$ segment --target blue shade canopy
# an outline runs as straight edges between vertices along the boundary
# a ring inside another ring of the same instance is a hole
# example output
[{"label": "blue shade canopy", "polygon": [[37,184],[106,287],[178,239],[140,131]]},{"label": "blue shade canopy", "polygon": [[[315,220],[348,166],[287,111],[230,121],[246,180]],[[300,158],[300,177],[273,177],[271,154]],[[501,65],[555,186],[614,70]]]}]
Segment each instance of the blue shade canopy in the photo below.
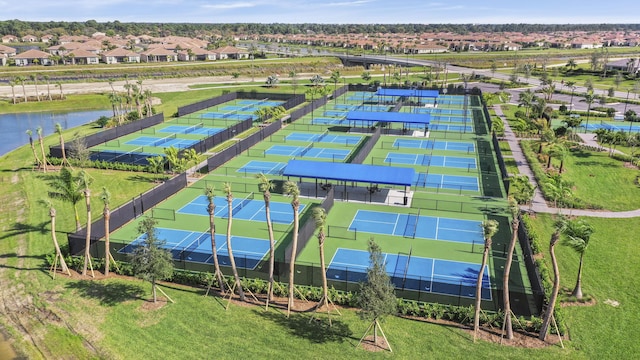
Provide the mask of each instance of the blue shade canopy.
[{"label": "blue shade canopy", "polygon": [[330,180],[349,181],[368,183],[407,186],[411,186],[415,175],[415,170],[411,168],[405,168],[374,165],[324,162],[300,160],[290,160],[284,170],[283,175],[304,178],[313,178]]},{"label": "blue shade canopy", "polygon": [[384,88],[380,88],[376,91],[376,95],[383,96],[398,96],[407,97],[430,98],[436,98],[440,95],[438,90],[429,90],[407,89],[396,89]]}]

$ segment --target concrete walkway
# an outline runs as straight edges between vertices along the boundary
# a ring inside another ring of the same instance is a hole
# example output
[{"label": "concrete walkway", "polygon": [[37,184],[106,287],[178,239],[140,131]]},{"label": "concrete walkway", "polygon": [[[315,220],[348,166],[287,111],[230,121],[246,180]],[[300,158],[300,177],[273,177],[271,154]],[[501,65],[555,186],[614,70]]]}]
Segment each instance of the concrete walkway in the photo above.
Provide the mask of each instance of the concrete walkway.
[{"label": "concrete walkway", "polygon": [[[519,140],[510,127],[499,105],[494,105],[493,108],[497,116],[501,118],[504,124],[505,132],[505,138],[509,144],[516,164],[518,168],[519,173],[528,177],[531,184],[535,187],[533,200],[531,205],[525,205],[521,206],[521,210],[545,213],[561,213],[566,215],[591,217],[612,218],[625,218],[640,217],[640,209],[629,211],[617,212],[598,210],[563,209],[552,207],[546,202],[540,190],[529,164],[520,147]],[[601,147],[596,141],[593,134],[579,134],[580,136],[587,145],[602,148],[608,151],[608,148]]]}]

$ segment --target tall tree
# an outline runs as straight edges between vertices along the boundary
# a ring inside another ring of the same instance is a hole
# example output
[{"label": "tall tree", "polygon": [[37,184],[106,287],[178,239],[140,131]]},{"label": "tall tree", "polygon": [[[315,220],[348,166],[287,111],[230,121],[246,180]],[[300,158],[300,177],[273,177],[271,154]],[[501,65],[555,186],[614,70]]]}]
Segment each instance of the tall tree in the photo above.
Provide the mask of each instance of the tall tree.
[{"label": "tall tree", "polygon": [[12,103],[15,104],[16,104],[16,100],[15,87],[16,83],[15,79],[9,81],[9,84],[11,88],[12,96]]},{"label": "tall tree", "polygon": [[263,197],[265,205],[265,214],[269,239],[270,248],[269,249],[269,282],[267,296],[266,306],[267,308],[269,303],[273,298],[274,277],[275,255],[275,242],[271,217],[270,209],[271,189],[273,191],[274,185],[270,179],[268,179],[264,173],[258,173],[257,177],[259,184],[259,190],[263,193]]},{"label": "tall tree", "polygon": [[80,231],[81,227],[79,216],[77,208],[77,204],[83,197],[80,179],[75,175],[66,167],[62,167],[57,175],[51,183],[52,191],[49,193],[50,197],[59,199],[72,205],[74,213],[76,225],[76,231]]},{"label": "tall tree", "polygon": [[110,251],[110,218],[111,214],[110,209],[111,194],[106,187],[103,187],[101,192],[99,196],[104,205],[103,210],[104,225],[105,239],[105,248],[104,271],[104,275],[108,277],[110,270],[110,264],[112,261],[115,263]]},{"label": "tall tree", "polygon": [[521,106],[525,107],[525,116],[528,117],[529,115],[529,111],[534,101],[534,94],[529,88],[525,91],[520,93],[519,98],[519,106]]},{"label": "tall tree", "polygon": [[588,125],[590,114],[591,106],[595,100],[595,96],[592,91],[590,91],[584,96],[584,100],[588,105],[587,114],[587,118],[586,122],[585,133],[588,129]]},{"label": "tall tree", "polygon": [[155,227],[157,224],[156,220],[149,218],[145,218],[138,224],[138,233],[145,236],[141,245],[135,247],[131,254],[130,259],[133,269],[135,275],[151,283],[152,289],[153,303],[157,302],[156,284],[158,280],[162,280],[171,277],[173,273],[173,267],[172,254],[167,250],[163,248],[164,242],[158,239]]},{"label": "tall tree", "polygon": [[[321,207],[315,207],[313,213],[313,218],[316,230],[317,230],[317,237],[319,244],[319,253],[321,272],[323,294],[322,298],[319,302],[318,306],[320,307],[325,306],[329,313],[328,290],[328,285],[327,281],[325,260],[324,253],[324,244],[326,237],[325,230],[327,223],[327,214],[325,209]],[[331,325],[331,321],[329,318],[329,322]]]},{"label": "tall tree", "polygon": [[56,254],[53,267],[54,268],[54,277],[58,260],[60,263],[60,267],[62,272],[71,275],[61,251],[56,235],[56,210],[53,205],[53,203],[48,199],[46,199],[41,202],[48,208],[51,221],[51,234]]},{"label": "tall tree", "polygon": [[233,195],[230,183],[225,183],[224,186],[224,190],[223,190],[226,195],[228,211],[228,218],[226,238],[227,248],[228,253],[232,270],[234,277],[236,287],[241,301],[245,301],[245,296],[239,276],[233,255],[232,248],[231,239],[231,235],[233,212]]},{"label": "tall tree", "polygon": [[489,253],[492,243],[492,237],[498,232],[498,221],[491,219],[482,222],[481,226],[483,231],[484,241],[484,248],[481,266],[478,272],[476,287],[475,312],[474,319],[474,341],[475,343],[479,330],[480,311],[482,296],[482,288],[484,269],[487,263]]},{"label": "tall tree", "polygon": [[92,180],[88,173],[84,170],[82,170],[79,175],[80,183],[84,195],[87,214],[86,236],[85,240],[84,263],[82,273],[83,276],[87,275],[87,270],[90,266],[92,276],[94,276],[93,271],[93,267],[91,261],[90,246],[92,221],[91,208],[91,201],[90,203],[91,193],[90,187]]},{"label": "tall tree", "polygon": [[[372,321],[363,337],[364,338],[373,327],[373,337],[374,344],[378,345],[378,329],[381,330],[379,322],[386,316],[393,315],[397,312],[397,303],[394,291],[394,287],[385,269],[384,257],[378,244],[371,238],[368,243],[368,247],[370,263],[367,272],[367,278],[366,282],[361,282],[359,290],[357,294],[357,303],[361,310],[357,313],[361,318]],[[380,331],[385,339],[384,332]],[[391,346],[387,343],[390,351]]]},{"label": "tall tree", "polygon": [[63,100],[65,98],[64,96],[62,84],[59,80],[58,82],[56,82],[55,86],[59,88],[60,94],[60,100]]},{"label": "tall tree", "polygon": [[42,166],[43,172],[47,173],[47,160],[44,146],[43,135],[43,130],[41,126],[38,126],[36,130],[41,151],[42,159]]},{"label": "tall tree", "polygon": [[296,72],[292,70],[292,71],[289,72],[289,76],[291,79],[291,88],[292,86],[294,97],[296,94],[296,90],[299,85],[298,80],[298,76]]},{"label": "tall tree", "polygon": [[566,225],[566,221],[563,219],[559,219],[554,225],[554,231],[551,237],[549,250],[554,274],[554,279],[551,296],[550,296],[546,311],[545,311],[539,335],[539,339],[543,341],[545,340],[553,315],[560,286],[560,277],[558,265],[555,253],[555,246],[560,238],[560,235]]},{"label": "tall tree", "polygon": [[295,285],[294,281],[295,269],[295,265],[297,253],[298,234],[299,226],[299,209],[300,203],[299,199],[300,193],[297,183],[290,181],[284,182],[284,192],[287,196],[291,196],[292,198],[291,204],[293,212],[293,229],[292,250],[289,262],[289,280],[287,316],[288,318],[294,303],[294,297]]},{"label": "tall tree", "polygon": [[204,194],[207,198],[208,202],[207,211],[209,215],[209,228],[211,239],[212,250],[212,254],[214,265],[214,270],[215,272],[214,277],[216,278],[221,293],[225,294],[225,285],[222,273],[220,269],[217,253],[217,246],[215,238],[216,229],[215,226],[215,189],[212,185],[207,185],[204,190]]},{"label": "tall tree", "polygon": [[62,164],[65,165],[69,165],[68,159],[67,159],[66,155],[65,144],[63,134],[63,129],[61,124],[56,122],[55,127],[55,131],[59,136],[60,143],[62,155]]},{"label": "tall tree", "polygon": [[28,102],[28,99],[26,91],[25,84],[26,78],[22,76],[17,76],[15,79],[15,81],[21,85],[23,90],[24,100],[24,102]]},{"label": "tall tree", "polygon": [[[330,79],[334,84],[334,94],[337,89],[337,84],[340,80],[341,76],[340,71],[336,70],[331,73]],[[337,97],[334,97],[334,102],[336,102],[337,101]]]},{"label": "tall tree", "polygon": [[581,285],[582,271],[583,267],[584,255],[588,247],[590,238],[594,231],[594,229],[584,218],[572,221],[568,221],[566,227],[563,232],[564,237],[561,244],[569,247],[579,254],[580,257],[578,270],[576,284],[572,293],[573,296],[580,300],[583,296]]},{"label": "tall tree", "polygon": [[36,95],[37,101],[40,102],[41,100],[40,95],[38,89],[38,75],[36,74],[30,74],[29,76],[30,78],[34,83]]},{"label": "tall tree", "polygon": [[509,281],[510,277],[510,271],[513,260],[513,256],[517,239],[518,239],[519,217],[520,210],[516,201],[513,197],[509,197],[509,207],[512,217],[511,229],[512,233],[511,240],[508,247],[504,268],[503,281],[504,322],[504,327],[506,330],[506,336],[509,340],[513,339],[513,331],[511,318],[512,314],[510,306]]},{"label": "tall tree", "polygon": [[35,164],[40,168],[41,164],[41,161],[37,154],[33,140],[33,134],[32,130],[28,129],[27,131],[26,129],[26,133],[29,137],[29,143],[35,160]]},{"label": "tall tree", "polygon": [[44,75],[43,78],[45,80],[47,87],[47,97],[50,102],[52,100],[50,88],[50,79],[49,75]]}]

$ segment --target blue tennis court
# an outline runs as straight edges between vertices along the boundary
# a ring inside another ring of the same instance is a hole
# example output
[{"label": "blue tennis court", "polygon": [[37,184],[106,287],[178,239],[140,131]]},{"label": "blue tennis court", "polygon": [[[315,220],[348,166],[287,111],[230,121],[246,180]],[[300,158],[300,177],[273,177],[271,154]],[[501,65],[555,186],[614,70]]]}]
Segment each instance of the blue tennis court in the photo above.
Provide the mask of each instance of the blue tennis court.
[{"label": "blue tennis court", "polygon": [[287,163],[262,161],[252,160],[245,164],[244,166],[237,170],[237,172],[244,173],[253,173],[274,174],[278,175],[282,173],[283,169],[286,167]]},{"label": "blue tennis court", "polygon": [[[263,200],[254,200],[252,195],[248,198],[234,198],[232,202],[232,214],[235,219],[254,221],[266,221],[266,214]],[[270,215],[273,223],[290,224],[293,222],[293,211],[290,203],[278,202],[270,201]],[[190,214],[194,215],[209,216],[207,209],[209,204],[206,196],[201,195],[196,198],[178,210],[177,213]],[[225,197],[214,197],[214,203],[216,207],[215,216],[222,218],[228,218],[228,203]],[[305,205],[300,203],[299,212],[303,211]]]},{"label": "blue tennis court", "polygon": [[[165,242],[163,247],[171,252],[174,259],[202,263],[213,264],[211,241],[211,237],[209,232],[195,232],[165,228],[156,228],[156,234],[158,239]],[[269,241],[267,240],[235,236],[231,236],[231,244],[234,254],[234,258],[237,266],[241,268],[254,269],[266,255],[269,249]],[[216,242],[218,259],[221,265],[230,266],[230,259],[228,253],[226,242],[226,235],[216,234],[215,238]],[[146,236],[142,234],[132,242],[118,251],[121,253],[128,253],[132,252],[134,248],[142,243]]]},{"label": "blue tennis court", "polygon": [[380,234],[447,241],[475,244],[485,243],[481,227],[481,221],[467,220],[437,217],[412,214],[406,214],[383,212],[364,210],[358,210],[349,227],[350,231]]},{"label": "blue tennis court", "polygon": [[167,137],[163,138],[143,136],[137,138],[126,142],[127,145],[161,147],[165,148],[169,147],[184,148],[188,147],[198,142],[199,140],[188,139],[184,139],[176,138],[174,134],[172,137]]},{"label": "blue tennis court", "polygon": [[640,132],[640,125],[632,125],[631,128],[628,125],[620,124],[603,123],[605,122],[598,124],[599,123],[593,124],[583,124],[578,126],[589,131],[595,131],[599,129],[602,129],[615,131],[636,132]]},{"label": "blue tennis court", "polygon": [[424,149],[455,151],[467,152],[468,153],[475,152],[475,144],[472,142],[459,142],[453,141],[431,140],[410,139],[402,138],[398,138],[393,142],[393,147],[403,148]]},{"label": "blue tennis court", "polygon": [[280,101],[268,100],[254,100],[242,99],[244,100],[239,100],[238,99],[237,104],[242,105],[253,105],[261,107],[271,107],[278,106],[283,104],[284,103]]},{"label": "blue tennis court", "polygon": [[324,116],[334,117],[345,118],[348,112],[346,111],[328,110],[326,111],[324,111]]},{"label": "blue tennis court", "polygon": [[[429,292],[439,294],[474,298],[477,278],[480,268],[480,264],[422,257],[406,254],[397,254],[383,253],[386,271],[395,287],[399,289]],[[335,281],[359,282],[366,281],[367,271],[370,263],[368,251],[338,248],[329,264],[327,271],[327,279]],[[481,296],[484,300],[492,300],[490,275],[487,266],[485,266],[482,283]]]},{"label": "blue tennis court", "polygon": [[297,141],[309,143],[310,142],[322,142],[338,144],[343,144],[348,146],[352,146],[357,144],[362,141],[363,137],[359,136],[345,135],[335,135],[327,133],[320,134],[312,133],[299,133],[295,132],[286,136],[285,141]]},{"label": "blue tennis court", "polygon": [[348,123],[345,119],[331,118],[320,117],[316,117],[312,119],[311,124],[318,125],[347,125]]},{"label": "blue tennis court", "polygon": [[200,115],[201,118],[210,119],[224,119],[243,120],[250,119],[248,118],[254,119],[254,116],[250,114],[239,114],[235,111],[231,111],[233,112],[210,112],[204,113]]},{"label": "blue tennis court", "polygon": [[223,128],[204,127],[203,124],[198,124],[193,126],[173,125],[166,127],[162,129],[158,130],[158,132],[167,133],[172,133],[191,134],[211,136],[224,130]]},{"label": "blue tennis court", "polygon": [[264,151],[266,155],[273,155],[293,157],[299,157],[316,158],[337,160],[344,161],[350,153],[350,151],[346,149],[322,148],[316,147],[309,148],[309,147],[280,145],[275,145]]},{"label": "blue tennis court", "polygon": [[466,126],[447,124],[440,124],[432,123],[429,125],[429,129],[435,131],[461,132],[473,133],[473,129],[472,126]]},{"label": "blue tennis court", "polygon": [[463,116],[464,114],[464,110],[462,109],[452,109],[430,108],[417,108],[416,107],[415,112],[420,113],[428,113],[432,115],[432,116],[445,115],[458,115]]},{"label": "blue tennis court", "polygon": [[460,117],[446,116],[436,115],[432,115],[431,120],[432,122],[443,123],[472,123],[472,120],[469,118]]},{"label": "blue tennis court", "polygon": [[395,153],[388,153],[384,161],[386,163],[390,163],[412,165],[446,167],[469,169],[476,169],[476,159],[474,158],[457,157],[449,156],[431,155],[417,154]]},{"label": "blue tennis court", "polygon": [[416,173],[414,179],[413,185],[421,187],[443,189],[472,191],[479,192],[479,187],[478,178],[471,176],[461,176],[425,173]]}]

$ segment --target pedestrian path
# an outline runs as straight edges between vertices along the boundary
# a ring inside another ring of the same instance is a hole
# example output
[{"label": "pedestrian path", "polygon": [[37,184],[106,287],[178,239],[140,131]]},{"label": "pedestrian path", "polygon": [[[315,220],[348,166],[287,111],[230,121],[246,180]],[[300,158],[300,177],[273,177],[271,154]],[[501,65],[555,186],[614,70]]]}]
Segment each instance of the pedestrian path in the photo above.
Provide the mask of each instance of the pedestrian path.
[{"label": "pedestrian path", "polygon": [[[530,183],[535,187],[534,196],[531,205],[525,205],[521,206],[521,210],[545,213],[559,213],[567,215],[576,216],[611,218],[625,218],[640,217],[640,209],[633,210],[629,211],[617,212],[598,210],[569,209],[552,207],[546,202],[534,176],[529,164],[520,147],[519,140],[510,127],[508,122],[501,109],[500,105],[494,105],[493,108],[497,116],[501,118],[504,124],[505,134],[504,138],[507,140],[511,149],[512,155],[518,168],[519,174],[528,176]],[[580,136],[587,145],[608,150],[597,143],[593,134],[579,134]]]}]

